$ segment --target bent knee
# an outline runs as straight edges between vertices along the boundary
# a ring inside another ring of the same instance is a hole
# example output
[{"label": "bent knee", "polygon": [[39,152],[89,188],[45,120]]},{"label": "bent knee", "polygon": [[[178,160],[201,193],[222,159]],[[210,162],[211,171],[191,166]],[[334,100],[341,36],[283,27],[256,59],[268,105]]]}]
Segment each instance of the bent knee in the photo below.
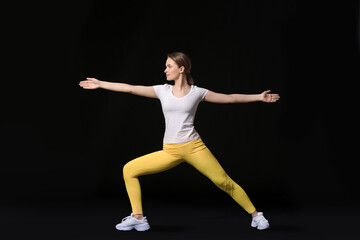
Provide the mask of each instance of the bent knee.
[{"label": "bent knee", "polygon": [[129,178],[134,177],[133,171],[131,166],[130,162],[126,164],[125,164],[123,168],[123,177],[125,178]]}]

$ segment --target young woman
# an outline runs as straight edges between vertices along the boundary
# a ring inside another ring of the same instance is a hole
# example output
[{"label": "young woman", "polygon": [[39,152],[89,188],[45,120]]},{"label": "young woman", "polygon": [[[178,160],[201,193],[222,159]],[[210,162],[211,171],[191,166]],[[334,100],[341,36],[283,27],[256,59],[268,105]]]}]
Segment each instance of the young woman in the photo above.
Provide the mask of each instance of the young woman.
[{"label": "young woman", "polygon": [[192,78],[190,74],[191,66],[191,62],[188,56],[180,52],[175,52],[167,55],[165,74],[168,81],[174,81],[174,85],[137,86],[121,83],[117,83],[102,81],[92,78],[88,78],[84,81],[80,81],[80,86],[86,89],[94,89],[101,88],[109,90],[130,93],[136,95],[152,98],[158,98],[161,103],[166,125],[163,141],[163,150],[151,153],[128,162],[123,169],[123,174],[127,191],[130,201],[132,209],[131,215],[123,219],[122,222],[116,225],[116,229],[126,231],[134,229],[138,231],[145,231],[150,228],[149,223],[143,213],[140,184],[138,178],[139,176],[161,172],[174,167],[183,162],[187,162],[211,180],[214,184],[227,193],[244,209],[252,216],[251,226],[261,230],[269,228],[269,224],[262,213],[257,211],[244,190],[228,176],[217,160],[205,145],[195,129],[193,124],[198,104],[202,101],[225,104],[230,103],[243,103],[259,101],[270,103],[276,102],[280,98],[278,94],[270,94],[270,89],[260,94],[247,95],[243,94],[222,94],[207,90],[207,89],[195,86]]}]

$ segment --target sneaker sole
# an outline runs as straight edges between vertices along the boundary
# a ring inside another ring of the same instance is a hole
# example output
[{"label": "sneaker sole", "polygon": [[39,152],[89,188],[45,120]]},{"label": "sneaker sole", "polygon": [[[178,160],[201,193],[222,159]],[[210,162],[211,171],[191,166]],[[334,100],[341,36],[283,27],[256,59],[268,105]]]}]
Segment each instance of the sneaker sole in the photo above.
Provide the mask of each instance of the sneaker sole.
[{"label": "sneaker sole", "polygon": [[256,228],[259,230],[265,230],[270,228],[270,226],[264,228],[258,227],[260,226],[255,226],[251,225],[251,227]]},{"label": "sneaker sole", "polygon": [[120,227],[116,226],[116,229],[122,231],[132,231],[130,230],[134,229],[138,231],[146,231],[150,229],[150,226],[148,225],[143,225],[145,226],[140,226],[124,227]]},{"label": "sneaker sole", "polygon": [[270,225],[269,225],[266,227],[258,227],[260,226],[255,223],[253,221],[251,224],[251,227],[256,228],[259,230],[264,230],[270,228]]},{"label": "sneaker sole", "polygon": [[134,228],[132,227],[120,227],[116,226],[116,229],[122,231],[130,231]]},{"label": "sneaker sole", "polygon": [[151,226],[147,225],[140,226],[142,225],[138,226],[133,227],[138,231],[146,231],[150,229],[150,227]]}]

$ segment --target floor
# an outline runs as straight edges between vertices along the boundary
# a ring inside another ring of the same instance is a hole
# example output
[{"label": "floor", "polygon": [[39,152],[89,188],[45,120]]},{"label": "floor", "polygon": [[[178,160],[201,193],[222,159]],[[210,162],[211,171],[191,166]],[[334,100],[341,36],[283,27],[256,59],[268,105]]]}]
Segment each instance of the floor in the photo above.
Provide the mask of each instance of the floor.
[{"label": "floor", "polygon": [[338,208],[334,206],[328,206],[314,210],[306,209],[278,209],[268,210],[264,213],[271,225],[271,230],[260,231],[250,228],[250,217],[244,212],[234,212],[234,206],[219,206],[212,204],[205,205],[197,203],[165,203],[147,202],[147,216],[152,229],[146,232],[122,232],[115,229],[115,225],[124,217],[129,215],[127,202],[123,199],[111,198],[104,198],[96,200],[66,201],[26,204],[20,203],[2,204],[0,210],[1,235],[7,240],[28,238],[35,239],[103,239],[165,239],[288,239],[328,239],[356,239],[359,234],[356,226],[360,210],[352,207],[340,210],[331,210]]}]

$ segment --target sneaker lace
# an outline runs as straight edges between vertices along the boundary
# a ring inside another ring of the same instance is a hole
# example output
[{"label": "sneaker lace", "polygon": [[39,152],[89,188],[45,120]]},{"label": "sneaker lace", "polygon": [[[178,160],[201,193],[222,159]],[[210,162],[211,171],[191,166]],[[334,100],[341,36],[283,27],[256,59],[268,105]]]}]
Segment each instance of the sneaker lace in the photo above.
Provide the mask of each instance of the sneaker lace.
[{"label": "sneaker lace", "polygon": [[260,216],[259,220],[258,218],[259,224],[260,222],[263,223],[268,223],[268,221],[264,216]]},{"label": "sneaker lace", "polygon": [[124,218],[123,217],[122,222],[124,222],[132,218],[132,216],[128,216]]}]

